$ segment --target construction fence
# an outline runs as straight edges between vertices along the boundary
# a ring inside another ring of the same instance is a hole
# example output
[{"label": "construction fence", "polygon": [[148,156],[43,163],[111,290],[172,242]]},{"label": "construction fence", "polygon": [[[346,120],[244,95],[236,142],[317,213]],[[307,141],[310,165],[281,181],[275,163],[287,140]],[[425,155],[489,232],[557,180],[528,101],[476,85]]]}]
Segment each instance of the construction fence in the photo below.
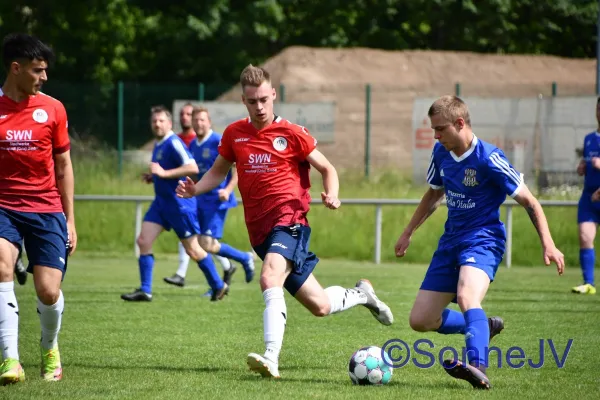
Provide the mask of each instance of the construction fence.
[{"label": "construction fence", "polygon": [[[306,126],[320,142],[320,148],[338,168],[356,170],[368,177],[380,170],[396,169],[413,175],[416,182],[424,182],[424,174],[434,141],[427,117],[427,108],[436,97],[446,94],[457,94],[467,101],[470,108],[474,132],[481,138],[492,142],[504,149],[511,161],[539,186],[576,183],[574,172],[578,158],[577,149],[582,147],[584,135],[598,128],[595,113],[595,82],[582,86],[552,82],[544,85],[504,84],[425,83],[409,86],[374,84],[287,84],[283,82],[275,84],[277,92],[276,112],[291,121]],[[208,106],[215,130],[222,131],[227,124],[246,115],[239,87],[225,84],[181,83],[145,83],[119,82],[110,85],[49,81],[44,88],[45,92],[60,99],[67,108],[71,133],[75,141],[88,142],[90,138],[119,154],[119,169],[128,154],[138,152],[153,139],[149,124],[149,109],[161,103],[174,111],[174,130],[179,130],[178,111],[187,102]]]}]

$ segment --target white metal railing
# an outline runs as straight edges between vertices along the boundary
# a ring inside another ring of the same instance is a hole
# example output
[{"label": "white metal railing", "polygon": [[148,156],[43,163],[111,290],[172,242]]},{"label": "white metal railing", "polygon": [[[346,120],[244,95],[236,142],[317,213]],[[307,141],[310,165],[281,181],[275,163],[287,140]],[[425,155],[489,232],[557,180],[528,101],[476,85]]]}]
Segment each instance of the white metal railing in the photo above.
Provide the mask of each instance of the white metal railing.
[{"label": "white metal railing", "polygon": [[[374,264],[380,264],[381,260],[381,251],[382,231],[383,215],[382,206],[402,206],[411,205],[415,206],[419,204],[420,199],[341,199],[342,205],[370,205],[376,207],[375,214],[375,245]],[[146,202],[150,202],[155,198],[151,196],[110,195],[75,195],[75,201],[105,201],[128,202],[134,202],[136,206],[135,215],[135,226],[134,249],[136,257],[140,255],[136,240],[141,230],[141,226],[143,217],[142,210],[142,203]],[[506,265],[509,269],[512,264],[512,245],[513,211],[514,206],[521,207],[513,200],[508,200],[502,206],[507,208],[506,222],[505,222],[507,235],[506,250]],[[541,200],[540,202],[543,207],[573,207],[578,205],[578,201],[548,200]],[[319,204],[322,202],[318,199],[313,199],[311,204]],[[242,199],[237,199],[240,204]],[[446,205],[445,200],[441,204]]]}]

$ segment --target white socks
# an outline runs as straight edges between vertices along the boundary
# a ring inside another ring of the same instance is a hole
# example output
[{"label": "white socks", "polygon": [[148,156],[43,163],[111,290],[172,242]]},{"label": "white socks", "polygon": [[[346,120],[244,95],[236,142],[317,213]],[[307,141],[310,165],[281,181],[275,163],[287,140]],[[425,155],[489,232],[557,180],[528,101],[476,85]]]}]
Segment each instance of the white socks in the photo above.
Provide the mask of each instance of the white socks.
[{"label": "white socks", "polygon": [[329,298],[330,306],[330,314],[341,312],[360,304],[366,304],[367,300],[366,295],[356,288],[346,289],[340,286],[332,286],[324,289]]},{"label": "white socks", "polygon": [[55,304],[50,306],[44,305],[38,298],[37,303],[37,310],[39,315],[41,327],[41,347],[47,350],[55,348],[57,345],[57,340],[61,325],[62,316],[64,309],[64,299],[62,291],[60,292],[59,298]]},{"label": "white socks", "polygon": [[[189,255],[187,254],[183,245],[180,241],[178,246],[179,260],[179,265],[176,274],[184,278],[186,277],[189,265],[190,259]],[[224,272],[225,271],[229,271],[231,268],[231,264],[230,260],[222,256],[214,255],[216,259],[220,264]]]},{"label": "white socks", "polygon": [[18,345],[18,335],[19,311],[17,302],[14,291],[14,282],[0,282],[0,347],[3,359],[10,358],[19,360]]},{"label": "white socks", "polygon": [[263,295],[266,306],[263,314],[264,334],[264,339],[266,350],[264,357],[275,363],[278,363],[279,354],[281,350],[287,318],[287,310],[285,302],[283,288],[276,287],[264,290]]},{"label": "white socks", "polygon": [[231,263],[229,259],[218,255],[214,254],[215,259],[219,262],[224,272],[225,271],[226,272],[230,270],[231,268]]},{"label": "white socks", "polygon": [[190,258],[181,242],[180,241],[178,245],[179,261],[179,266],[177,271],[176,274],[184,278],[186,277],[187,272],[190,260]]}]

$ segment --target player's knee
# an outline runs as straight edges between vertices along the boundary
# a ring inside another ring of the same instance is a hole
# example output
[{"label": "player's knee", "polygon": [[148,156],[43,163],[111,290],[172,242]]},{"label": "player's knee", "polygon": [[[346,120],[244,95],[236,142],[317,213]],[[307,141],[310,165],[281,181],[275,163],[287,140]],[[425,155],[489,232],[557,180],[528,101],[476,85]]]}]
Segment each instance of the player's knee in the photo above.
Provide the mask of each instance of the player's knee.
[{"label": "player's knee", "polygon": [[324,317],[328,315],[329,315],[330,311],[331,308],[329,302],[324,302],[326,303],[316,303],[312,305],[309,309],[309,310],[314,316],[319,317]]},{"label": "player's knee", "polygon": [[217,240],[211,237],[205,236],[201,236],[199,240],[200,246],[207,252],[215,254],[219,251],[219,247],[218,242]]},{"label": "player's knee", "polygon": [[435,330],[439,327],[439,321],[436,321],[436,318],[432,318],[422,313],[419,313],[412,311],[409,317],[409,324],[412,329],[417,332],[427,332]]},{"label": "player's knee", "polygon": [[285,279],[285,275],[283,272],[279,273],[278,269],[268,264],[263,265],[261,274],[260,279],[261,290],[264,291],[273,287],[282,287]]},{"label": "player's knee", "polygon": [[470,309],[477,308],[481,308],[481,305],[479,301],[468,293],[460,291],[457,293],[457,302],[462,312],[464,312]]},{"label": "player's knee", "polygon": [[60,287],[52,287],[47,286],[37,289],[37,296],[42,303],[49,306],[55,304],[58,300],[60,296]]},{"label": "player's knee", "polygon": [[136,241],[142,255],[150,251],[152,247],[152,242],[143,235],[139,235]]},{"label": "player's knee", "polygon": [[187,253],[189,257],[195,261],[199,261],[207,257],[208,255],[206,251],[199,245],[195,246],[192,246],[186,249],[186,253]]},{"label": "player's knee", "polygon": [[588,233],[586,232],[580,232],[579,237],[580,247],[583,248],[593,248],[594,237]]}]

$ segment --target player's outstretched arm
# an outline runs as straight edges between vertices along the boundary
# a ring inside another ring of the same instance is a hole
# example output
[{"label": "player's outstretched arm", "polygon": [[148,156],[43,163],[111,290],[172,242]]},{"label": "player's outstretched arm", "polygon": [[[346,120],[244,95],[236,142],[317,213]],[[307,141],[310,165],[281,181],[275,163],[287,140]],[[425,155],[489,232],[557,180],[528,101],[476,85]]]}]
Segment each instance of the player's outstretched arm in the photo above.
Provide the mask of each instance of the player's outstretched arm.
[{"label": "player's outstretched arm", "polygon": [[443,188],[437,189],[429,188],[422,198],[409,223],[399,238],[395,247],[396,255],[398,257],[403,257],[406,253],[407,248],[409,247],[411,238],[415,231],[420,226],[426,221],[428,217],[432,215],[439,206],[444,196],[444,192]]},{"label": "player's outstretched arm", "polygon": [[151,173],[156,175],[161,178],[166,179],[176,179],[190,175],[194,175],[199,173],[199,169],[196,163],[192,162],[182,165],[179,167],[167,170],[164,170],[158,163],[154,162],[151,165]]},{"label": "player's outstretched arm", "polygon": [[564,256],[556,247],[551,235],[545,214],[541,205],[537,199],[533,195],[525,184],[522,184],[518,194],[514,197],[515,201],[525,208],[531,220],[539,235],[543,249],[543,255],[545,264],[549,266],[552,261],[556,264],[559,275],[562,275],[564,271]]},{"label": "player's outstretched arm", "polygon": [[185,181],[180,181],[176,191],[177,195],[180,197],[188,198],[203,194],[217,187],[226,177],[230,169],[233,164],[220,155],[219,155],[212,166],[195,185],[191,178],[187,177]]},{"label": "player's outstretched arm", "polygon": [[340,207],[341,203],[338,197],[339,195],[339,178],[336,169],[322,153],[318,150],[314,150],[308,155],[307,160],[316,170],[320,172],[322,177],[324,190],[321,194],[323,204],[328,208],[332,209],[336,209]]},{"label": "player's outstretched arm", "polygon": [[71,158],[70,155],[70,150],[62,153],[54,155],[56,182],[57,187],[61,196],[61,201],[64,213],[66,218],[69,237],[70,254],[74,253],[77,243],[77,236],[75,227],[74,204],[74,176]]}]

